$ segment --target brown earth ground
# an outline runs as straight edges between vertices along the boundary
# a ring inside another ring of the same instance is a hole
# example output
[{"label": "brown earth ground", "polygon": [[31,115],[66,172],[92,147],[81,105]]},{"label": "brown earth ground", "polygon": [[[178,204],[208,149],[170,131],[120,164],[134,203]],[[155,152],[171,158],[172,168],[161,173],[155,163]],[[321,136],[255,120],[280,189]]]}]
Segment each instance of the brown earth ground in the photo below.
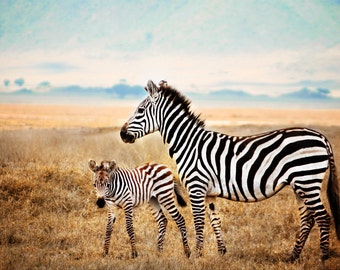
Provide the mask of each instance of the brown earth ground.
[{"label": "brown earth ground", "polygon": [[[106,209],[98,209],[95,204],[96,197],[92,184],[92,176],[87,166],[88,159],[93,158],[97,160],[115,159],[121,167],[133,167],[149,161],[165,163],[176,173],[176,166],[169,156],[158,133],[140,139],[134,145],[124,144],[119,137],[119,129],[134,111],[136,105],[107,107],[92,106],[22,105],[0,104],[0,269],[340,269],[340,241],[336,239],[333,222],[331,226],[330,242],[332,257],[324,263],[320,259],[318,227],[313,229],[299,260],[293,263],[286,262],[299,228],[299,219],[296,200],[291,188],[287,188],[268,200],[258,203],[239,203],[218,199],[217,204],[222,220],[222,228],[228,252],[222,257],[218,256],[216,241],[212,230],[206,219],[204,253],[203,258],[184,258],[179,232],[173,221],[169,219],[163,254],[156,251],[157,226],[147,206],[135,210],[134,221],[139,258],[131,259],[129,240],[125,228],[124,214],[118,209],[109,254],[106,258],[102,256],[103,239],[106,225]],[[289,126],[307,126],[320,131],[329,139],[334,149],[336,164],[340,169],[340,110],[293,110],[251,109],[194,108],[206,121],[207,128],[233,135],[248,135]],[[180,209],[186,219],[190,247],[194,250],[195,236],[190,206]],[[323,193],[327,209],[328,201]]]}]

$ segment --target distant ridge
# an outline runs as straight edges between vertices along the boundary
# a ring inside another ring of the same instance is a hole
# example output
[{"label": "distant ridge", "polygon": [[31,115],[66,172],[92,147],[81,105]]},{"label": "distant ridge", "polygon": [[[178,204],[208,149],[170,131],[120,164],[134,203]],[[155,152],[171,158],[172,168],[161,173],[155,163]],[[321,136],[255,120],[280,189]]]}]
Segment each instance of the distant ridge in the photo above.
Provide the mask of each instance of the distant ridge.
[{"label": "distant ridge", "polygon": [[[69,98],[71,102],[78,101],[104,100],[108,101],[113,100],[138,100],[147,95],[143,86],[136,85],[132,86],[122,83],[116,84],[111,87],[83,87],[76,85],[72,85],[64,87],[52,87],[45,91],[40,91],[24,88],[18,90],[13,92],[0,92],[0,102],[4,103],[7,102],[13,103],[17,102],[21,103],[26,101],[30,103],[35,102],[39,103],[51,99],[55,102],[65,102]],[[224,89],[207,93],[185,92],[186,96],[193,101],[210,102],[219,102],[223,107],[223,103],[236,101],[240,103],[250,103],[254,104],[257,102],[263,104],[265,103],[292,102],[303,104],[310,102],[325,104],[323,107],[327,107],[327,103],[333,108],[340,109],[340,98],[332,97],[330,89],[320,88],[313,90],[305,87],[299,90],[283,94],[275,97],[266,95],[254,95],[241,90]]]},{"label": "distant ridge", "polygon": [[329,96],[330,92],[330,90],[322,88],[317,88],[316,91],[311,91],[310,89],[306,88],[302,88],[302,89],[298,91],[285,94],[281,95],[281,98],[287,98],[292,99],[290,98],[297,99],[295,98],[302,99],[331,99],[333,98]]}]

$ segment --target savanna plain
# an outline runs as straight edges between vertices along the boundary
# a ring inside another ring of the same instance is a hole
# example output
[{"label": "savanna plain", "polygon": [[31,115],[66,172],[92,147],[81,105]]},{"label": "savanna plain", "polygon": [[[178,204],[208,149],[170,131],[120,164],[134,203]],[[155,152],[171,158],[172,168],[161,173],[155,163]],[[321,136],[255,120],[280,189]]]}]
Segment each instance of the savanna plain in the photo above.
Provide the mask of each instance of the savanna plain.
[{"label": "savanna plain", "polygon": [[[134,224],[139,257],[131,259],[131,249],[125,226],[124,212],[117,209],[117,220],[114,225],[109,254],[103,257],[103,242],[107,218],[106,209],[97,208],[91,173],[87,164],[90,157],[97,161],[114,159],[120,167],[133,167],[148,162],[165,163],[176,173],[176,167],[158,133],[147,136],[131,145],[122,143],[119,134],[120,128],[133,112],[135,106],[76,106],[0,104],[0,269],[7,269],[340,269],[340,242],[336,238],[333,222],[330,235],[331,258],[323,263],[320,259],[319,230],[314,227],[299,260],[293,263],[287,262],[299,228],[299,216],[295,196],[288,186],[273,197],[263,202],[246,204],[217,199],[216,205],[222,220],[222,228],[228,252],[223,256],[219,256],[214,234],[206,218],[204,249],[203,257],[197,259],[194,252],[195,236],[191,208],[187,197],[188,207],[178,208],[186,220],[192,255],[188,260],[184,254],[179,231],[170,216],[162,254],[157,252],[157,226],[149,209],[145,206],[136,209],[134,213]],[[207,128],[232,135],[248,135],[288,126],[306,126],[322,132],[332,143],[339,176],[340,172],[340,110],[301,110],[194,108],[206,122]],[[325,206],[329,209],[328,201],[324,195]]]}]

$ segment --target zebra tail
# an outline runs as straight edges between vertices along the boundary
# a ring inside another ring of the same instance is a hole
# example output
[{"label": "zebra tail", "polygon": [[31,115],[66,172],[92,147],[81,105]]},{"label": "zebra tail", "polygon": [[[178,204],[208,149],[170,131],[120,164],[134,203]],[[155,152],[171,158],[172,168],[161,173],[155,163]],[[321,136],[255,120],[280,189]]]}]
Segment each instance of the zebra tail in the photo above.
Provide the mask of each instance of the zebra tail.
[{"label": "zebra tail", "polygon": [[339,182],[337,178],[336,168],[334,160],[334,156],[330,145],[328,142],[328,150],[330,158],[330,169],[328,182],[327,191],[328,198],[330,206],[333,216],[335,224],[337,237],[340,241],[340,191]]},{"label": "zebra tail", "polygon": [[184,199],[183,196],[183,192],[176,182],[174,180],[174,191],[176,195],[177,201],[180,206],[183,207],[187,206],[187,204]]}]

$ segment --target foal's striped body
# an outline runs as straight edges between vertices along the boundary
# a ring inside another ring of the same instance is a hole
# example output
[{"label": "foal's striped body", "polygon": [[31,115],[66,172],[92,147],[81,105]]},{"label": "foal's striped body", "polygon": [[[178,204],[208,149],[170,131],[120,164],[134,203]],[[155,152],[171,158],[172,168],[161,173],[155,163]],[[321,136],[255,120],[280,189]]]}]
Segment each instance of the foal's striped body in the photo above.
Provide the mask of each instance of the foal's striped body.
[{"label": "foal's striped body", "polygon": [[147,203],[151,206],[153,214],[158,224],[159,233],[158,238],[158,250],[162,252],[165,233],[166,232],[167,220],[162,210],[162,207],[168,211],[176,223],[181,233],[185,253],[189,258],[190,254],[190,250],[188,245],[185,221],[175,205],[174,196],[176,194],[179,204],[185,207],[185,202],[178,192],[178,188],[174,182],[174,178],[170,170],[166,166],[159,164],[149,164],[131,169],[124,169],[116,167],[115,161],[107,162],[101,162],[101,165],[97,166],[95,161],[91,160],[89,164],[90,169],[94,172],[94,185],[97,191],[97,205],[102,208],[106,203],[108,207],[108,220],[104,248],[104,254],[108,253],[113,224],[115,221],[114,206],[118,206],[125,210],[126,224],[126,228],[130,239],[132,250],[132,257],[137,257],[132,217],[134,208],[143,204]]}]

